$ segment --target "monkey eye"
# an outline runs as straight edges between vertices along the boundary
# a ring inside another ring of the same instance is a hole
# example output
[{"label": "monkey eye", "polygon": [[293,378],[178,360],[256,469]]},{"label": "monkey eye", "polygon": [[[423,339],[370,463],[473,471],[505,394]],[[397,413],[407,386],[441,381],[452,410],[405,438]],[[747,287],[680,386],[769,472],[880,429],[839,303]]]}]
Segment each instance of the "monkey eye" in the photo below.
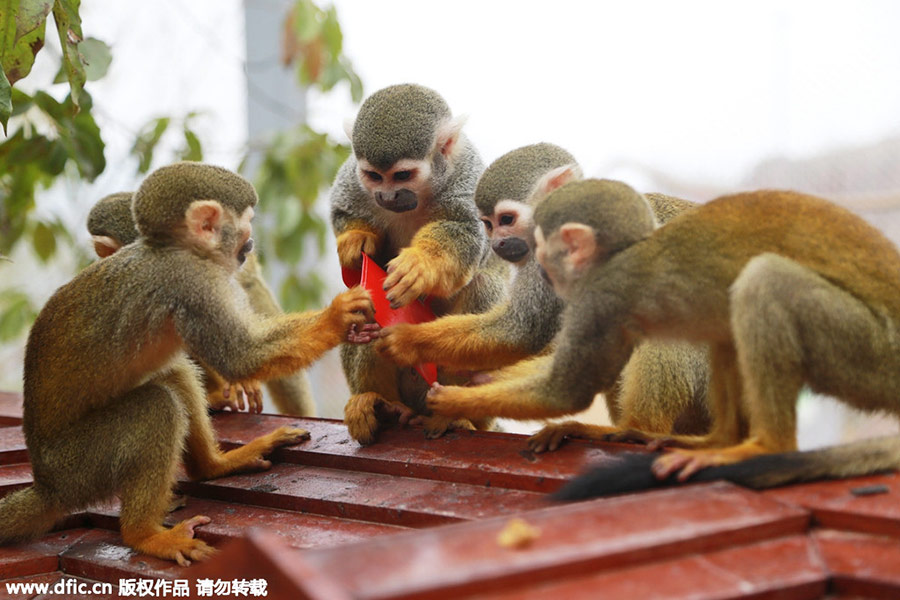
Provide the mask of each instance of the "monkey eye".
[{"label": "monkey eye", "polygon": [[493,226],[490,220],[486,219],[482,219],[482,221],[486,229],[486,230],[489,234],[492,232]]},{"label": "monkey eye", "polygon": [[373,181],[379,182],[383,179],[381,175],[377,172],[373,171],[364,171],[364,172],[367,177]]},{"label": "monkey eye", "polygon": [[399,171],[393,174],[394,181],[406,181],[412,178],[414,172],[410,170],[405,170],[403,171]]},{"label": "monkey eye", "polygon": [[511,214],[502,214],[499,219],[499,224],[503,226],[508,226],[513,224],[515,220],[515,216]]}]

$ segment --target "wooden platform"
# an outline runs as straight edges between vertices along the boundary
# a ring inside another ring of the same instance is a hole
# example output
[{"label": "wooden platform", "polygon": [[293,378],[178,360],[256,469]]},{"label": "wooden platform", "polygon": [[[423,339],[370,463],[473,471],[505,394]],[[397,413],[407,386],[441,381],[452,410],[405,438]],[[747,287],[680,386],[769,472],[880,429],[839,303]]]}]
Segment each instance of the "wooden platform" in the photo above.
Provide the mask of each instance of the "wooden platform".
[{"label": "wooden platform", "polygon": [[[376,445],[361,449],[339,421],[220,413],[213,420],[224,445],[240,444],[279,425],[292,424],[311,430],[311,441],[275,453],[271,471],[204,482],[181,482],[188,506],[169,516],[172,523],[195,514],[209,515],[213,522],[198,529],[199,536],[222,549],[214,560],[187,568],[134,553],[122,544],[117,528],[117,506],[113,503],[73,516],[58,530],[31,544],[0,548],[0,598],[27,598],[32,594],[10,594],[6,583],[110,582],[111,593],[69,597],[112,598],[135,595],[134,582],[159,578],[174,582],[188,580],[191,593],[198,594],[197,581],[266,580],[267,598],[366,599],[433,598],[655,598],[689,599],[762,598],[900,598],[900,476],[894,474],[752,492],[724,482],[695,485],[567,505],[550,504],[545,495],[583,468],[634,446],[572,442],[553,454],[534,455],[527,451],[522,435],[458,432],[437,440],[425,440],[421,429],[386,430]],[[20,424],[20,396],[0,393],[0,495],[28,485],[32,480]],[[515,515],[539,531],[531,543],[519,549],[501,546],[496,538]],[[254,597],[243,587],[220,597]],[[860,489],[876,485],[874,494],[858,495]]]}]

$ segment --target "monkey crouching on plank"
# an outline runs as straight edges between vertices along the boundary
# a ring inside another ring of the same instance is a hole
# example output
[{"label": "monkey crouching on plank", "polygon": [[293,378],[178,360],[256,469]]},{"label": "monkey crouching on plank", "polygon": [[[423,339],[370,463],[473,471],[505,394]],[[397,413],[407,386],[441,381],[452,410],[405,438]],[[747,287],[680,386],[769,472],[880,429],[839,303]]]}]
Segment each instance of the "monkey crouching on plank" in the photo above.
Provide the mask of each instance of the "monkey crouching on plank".
[{"label": "monkey crouching on plank", "polygon": [[[341,267],[359,267],[363,252],[388,271],[383,286],[393,309],[404,306],[424,295],[432,296],[431,307],[435,314],[482,313],[502,298],[505,288],[506,264],[491,253],[472,197],[483,166],[477,152],[461,130],[464,120],[452,117],[448,104],[435,91],[418,85],[404,84],[380,89],[364,101],[350,131],[353,153],[339,170],[331,192],[331,216]],[[370,345],[343,345],[340,357],[352,395],[345,406],[344,419],[351,437],[363,444],[373,443],[381,423],[393,414],[404,420],[417,414],[432,438],[453,427],[488,427],[490,419],[475,423],[432,415],[425,407],[426,383],[410,368],[400,368],[379,356]],[[438,376],[446,382],[443,370]]]},{"label": "monkey crouching on plank", "polygon": [[796,452],[796,399],[804,383],[817,392],[833,395],[857,409],[900,413],[900,255],[890,241],[856,215],[819,198],[793,192],[763,191],[726,196],[687,212],[654,232],[646,199],[620,182],[592,180],[565,185],[549,197],[535,212],[537,256],[558,293],[569,300],[560,344],[550,370],[531,380],[518,401],[527,406],[548,401],[560,406],[588,403],[595,390],[607,387],[639,338],[671,338],[707,343],[710,349],[712,429],[706,436],[674,436],[674,442],[689,449],[676,449],[655,458],[629,456],[569,484],[559,496],[571,499],[640,489],[662,481],[723,478],[760,488],[810,479],[864,474],[900,466],[900,438],[892,437],[810,452]]},{"label": "monkey crouching on plank", "polygon": [[[453,368],[476,370],[501,369],[488,374],[491,383],[471,387],[447,386],[431,396],[442,398],[440,411],[458,402],[467,408],[451,412],[454,417],[485,418],[490,416],[518,418],[514,399],[517,383],[552,365],[553,339],[560,327],[564,304],[542,274],[533,252],[534,238],[533,211],[551,192],[566,183],[581,178],[581,171],[572,155],[554,144],[538,143],[512,150],[494,161],[479,178],[474,197],[495,253],[516,267],[509,298],[483,314],[450,315],[428,323],[394,325],[381,331],[376,347],[380,354],[403,366],[429,361]],[[555,450],[567,436],[599,439],[613,433],[636,428],[661,433],[701,433],[708,430],[708,411],[706,407],[707,361],[704,350],[686,343],[657,341],[640,345],[611,390],[603,390],[611,418],[618,429],[570,421],[548,425],[528,441],[532,451]],[[663,223],[695,205],[691,202],[659,194],[647,195],[658,222]],[[560,414],[550,405],[546,415],[531,413],[528,419]]]},{"label": "monkey crouching on plank", "polygon": [[[102,258],[109,256],[125,245],[133,243],[139,235],[131,211],[133,192],[119,192],[107,196],[98,201],[88,215],[87,224],[97,255]],[[244,409],[244,394],[252,412],[262,412],[262,393],[258,382],[228,382],[212,369],[200,362],[209,406],[215,409],[229,407],[235,410]],[[265,382],[274,405],[279,414],[295,416],[312,416],[315,408],[305,370]],[[283,313],[274,296],[262,278],[255,253],[250,252],[234,278],[243,289],[249,302],[249,311],[258,315],[273,316]]]},{"label": "monkey crouching on plank", "polygon": [[194,516],[169,529],[162,526],[181,456],[190,477],[204,479],[270,467],[263,456],[274,448],[308,439],[308,432],[285,426],[225,453],[216,444],[198,371],[183,353],[188,350],[231,381],[277,378],[302,368],[345,339],[352,324],[361,327],[373,314],[367,292],[356,287],[339,295],[322,311],[283,315],[257,321],[239,307],[229,289],[234,274],[252,247],[250,220],[258,197],[249,182],[225,169],[194,163],[180,163],[156,170],[146,178],[134,196],[133,209],[140,239],[88,267],[51,297],[32,326],[25,353],[23,427],[34,475],[34,485],[0,499],[0,541],[6,543],[40,536],[67,514],[115,494],[121,498],[120,524],[123,542],[141,552],[185,564],[210,556],[215,550],[194,536],[194,528],[210,521],[204,516]]}]

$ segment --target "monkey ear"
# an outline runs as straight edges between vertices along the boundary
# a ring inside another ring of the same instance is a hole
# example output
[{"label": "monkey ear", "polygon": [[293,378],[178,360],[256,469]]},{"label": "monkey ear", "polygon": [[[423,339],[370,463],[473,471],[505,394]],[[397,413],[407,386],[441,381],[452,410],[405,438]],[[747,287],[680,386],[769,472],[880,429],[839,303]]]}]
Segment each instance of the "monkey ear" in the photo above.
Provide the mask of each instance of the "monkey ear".
[{"label": "monkey ear", "polygon": [[458,116],[447,121],[438,128],[435,144],[435,148],[446,158],[452,158],[457,150],[459,137],[461,133],[462,128],[467,120],[468,116]]},{"label": "monkey ear", "polygon": [[573,163],[552,169],[539,179],[534,192],[533,196],[543,199],[553,191],[567,183],[581,178],[581,171],[577,164]]},{"label": "monkey ear", "polygon": [[96,254],[101,258],[105,258],[113,254],[123,246],[120,243],[112,237],[95,235],[96,236],[92,236],[93,243]]},{"label": "monkey ear", "polygon": [[353,130],[355,123],[355,117],[353,118],[348,118],[343,121],[343,125],[344,131],[348,139],[352,141],[353,137]]},{"label": "monkey ear", "polygon": [[560,231],[560,239],[567,246],[569,259],[574,267],[579,270],[591,262],[595,256],[597,251],[597,244],[593,228],[585,224],[570,222],[561,226]]},{"label": "monkey ear", "polygon": [[214,200],[196,200],[191,203],[186,212],[185,217],[189,236],[197,240],[212,245],[218,236],[222,223],[224,211],[220,203]]}]

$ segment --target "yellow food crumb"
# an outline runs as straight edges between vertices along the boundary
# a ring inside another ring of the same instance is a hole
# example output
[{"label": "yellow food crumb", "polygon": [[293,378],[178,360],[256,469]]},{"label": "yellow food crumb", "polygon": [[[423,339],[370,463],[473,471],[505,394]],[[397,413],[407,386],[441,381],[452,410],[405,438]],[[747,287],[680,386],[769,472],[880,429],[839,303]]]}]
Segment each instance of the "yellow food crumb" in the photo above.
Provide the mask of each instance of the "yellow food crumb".
[{"label": "yellow food crumb", "polygon": [[531,525],[521,518],[512,518],[505,526],[501,532],[497,535],[497,544],[502,547],[512,549],[521,549],[527,547],[541,535],[541,529]]}]

